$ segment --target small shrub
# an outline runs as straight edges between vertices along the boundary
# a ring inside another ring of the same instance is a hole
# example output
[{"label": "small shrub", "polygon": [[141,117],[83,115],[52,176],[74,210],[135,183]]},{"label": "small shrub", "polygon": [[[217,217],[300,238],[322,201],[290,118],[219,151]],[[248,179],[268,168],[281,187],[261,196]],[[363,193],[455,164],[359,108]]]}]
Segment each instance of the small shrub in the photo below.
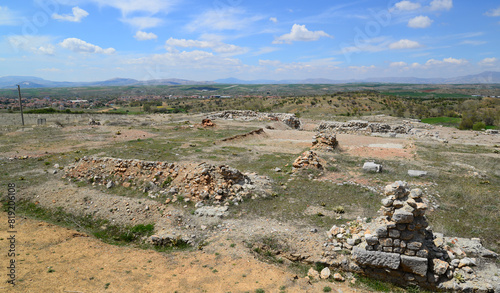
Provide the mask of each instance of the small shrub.
[{"label": "small shrub", "polygon": [[345,210],[343,206],[337,206],[333,208],[334,212],[338,214],[342,214],[345,213]]},{"label": "small shrub", "polygon": [[478,122],[474,123],[472,129],[476,131],[479,131],[486,128],[486,124],[485,123],[481,121],[482,122]]},{"label": "small shrub", "polygon": [[332,288],[328,286],[326,286],[323,288],[323,292],[331,292],[332,290]]}]

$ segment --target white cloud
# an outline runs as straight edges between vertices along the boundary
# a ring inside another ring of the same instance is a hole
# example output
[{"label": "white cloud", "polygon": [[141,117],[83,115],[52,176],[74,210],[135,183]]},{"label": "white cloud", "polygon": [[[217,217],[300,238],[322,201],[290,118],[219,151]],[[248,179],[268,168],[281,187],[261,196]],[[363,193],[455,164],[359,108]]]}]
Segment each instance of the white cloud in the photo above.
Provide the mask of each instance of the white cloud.
[{"label": "white cloud", "polygon": [[394,8],[395,10],[406,11],[410,11],[419,9],[421,7],[420,3],[416,3],[409,1],[405,1],[407,0],[403,1],[402,1],[395,4]]},{"label": "white cloud", "polygon": [[401,62],[392,62],[390,65],[390,67],[403,67],[409,65],[405,62],[399,61]]},{"label": "white cloud", "polygon": [[111,54],[115,53],[116,50],[114,48],[110,48],[104,49],[98,46],[91,44],[79,39],[75,38],[68,38],[64,40],[59,44],[59,45],[64,48],[78,53],[88,53],[107,54]]},{"label": "white cloud", "polygon": [[396,42],[389,44],[389,49],[395,50],[406,49],[412,49],[424,47],[420,43],[406,39],[403,39]]},{"label": "white cloud", "polygon": [[408,25],[408,27],[415,28],[426,28],[430,26],[432,24],[433,20],[432,21],[429,17],[420,15],[409,20]]},{"label": "white cloud", "polygon": [[133,0],[90,0],[100,6],[107,6],[115,8],[121,11],[122,15],[125,16],[135,12],[139,12],[148,13],[152,15],[160,12],[167,13],[171,10],[173,6],[181,1],[175,0],[139,0],[141,1]]},{"label": "white cloud", "polygon": [[261,55],[266,54],[280,50],[280,48],[274,47],[262,47],[257,51],[252,54],[255,56],[257,56]]},{"label": "white cloud", "polygon": [[37,49],[37,53],[47,55],[54,55],[55,53],[55,47],[51,44],[49,44],[45,46],[41,46]]},{"label": "white cloud", "polygon": [[230,8],[214,9],[206,11],[200,15],[197,15],[193,21],[186,25],[186,28],[190,31],[202,31],[213,30],[217,31],[230,30],[242,30],[252,26],[253,23],[264,18],[260,16],[247,16],[245,11],[241,8],[229,7]]},{"label": "white cloud", "polygon": [[134,37],[135,38],[140,41],[150,40],[155,39],[157,39],[157,35],[153,33],[148,33],[141,31],[137,31],[137,32]]},{"label": "white cloud", "polygon": [[264,66],[278,67],[279,66],[283,63],[282,62],[278,60],[259,60],[259,65]]},{"label": "white cloud", "polygon": [[235,45],[223,43],[215,38],[210,39],[212,40],[195,40],[181,39],[169,38],[166,42],[167,50],[172,51],[172,49],[176,47],[187,48],[199,48],[210,49],[217,53],[224,55],[233,55],[242,54],[248,51],[247,49]]},{"label": "white cloud", "polygon": [[449,58],[445,58],[442,60],[430,59],[424,64],[428,66],[437,65],[442,65],[447,64],[460,65],[467,64],[468,62],[467,60],[463,59],[457,59],[450,57]]},{"label": "white cloud", "polygon": [[49,55],[55,55],[55,47],[51,43],[53,38],[48,36],[24,35],[11,35],[6,38],[8,43],[16,50],[26,51],[38,54]]},{"label": "white cloud", "polygon": [[482,66],[494,66],[498,61],[498,59],[494,57],[490,57],[492,58],[486,58],[480,61],[478,64]]},{"label": "white cloud", "polygon": [[4,6],[0,6],[0,25],[17,25],[21,23],[22,23],[18,13],[15,12],[9,9],[8,7]]},{"label": "white cloud", "polygon": [[316,41],[322,37],[332,37],[324,31],[310,31],[303,25],[294,24],[292,28],[290,33],[285,34],[277,38],[276,37],[272,44],[280,44],[285,43],[290,44],[295,41]]},{"label": "white cloud", "polygon": [[37,69],[37,71],[44,72],[60,72],[61,70],[57,68],[40,68],[42,69]]},{"label": "white cloud", "polygon": [[488,43],[486,41],[470,40],[465,40],[460,43],[460,44],[469,45],[475,45],[475,46],[484,44]]},{"label": "white cloud", "polygon": [[149,16],[143,16],[141,17],[122,18],[121,21],[128,24],[137,29],[142,30],[144,29],[156,27],[162,24],[163,24],[163,20],[161,18]]},{"label": "white cloud", "polygon": [[500,15],[500,7],[494,9],[492,9],[485,13],[485,15],[492,17],[499,17]]},{"label": "white cloud", "polygon": [[52,18],[61,21],[77,22],[81,22],[81,20],[89,15],[90,14],[86,11],[77,6],[72,8],[72,15],[68,14],[65,14],[61,15],[56,13],[52,14]]},{"label": "white cloud", "polygon": [[277,23],[278,21],[279,20],[275,17],[271,17],[268,19],[274,23]]},{"label": "white cloud", "polygon": [[214,55],[214,53],[198,50],[188,52],[184,51],[180,52],[169,52],[162,54],[156,54],[136,59],[128,60],[127,64],[133,64],[157,66],[161,68],[167,68],[167,72],[162,69],[157,72],[152,72],[143,78],[146,79],[152,79],[167,78],[165,75],[172,71],[176,73],[180,70],[190,72],[192,75],[192,69],[202,69],[209,70],[212,72],[223,70],[227,70],[233,72],[239,68],[245,67],[239,59],[230,58]]},{"label": "white cloud", "polygon": [[433,0],[430,4],[430,10],[435,11],[445,10],[449,10],[453,7],[453,3],[452,0]]}]

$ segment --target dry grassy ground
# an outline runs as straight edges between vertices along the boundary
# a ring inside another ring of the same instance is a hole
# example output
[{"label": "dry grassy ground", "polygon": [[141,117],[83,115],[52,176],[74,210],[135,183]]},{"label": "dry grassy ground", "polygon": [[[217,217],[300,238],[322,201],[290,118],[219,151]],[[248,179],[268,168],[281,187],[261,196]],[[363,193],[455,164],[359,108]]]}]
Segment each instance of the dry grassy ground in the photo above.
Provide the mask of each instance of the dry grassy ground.
[{"label": "dry grassy ground", "polygon": [[[286,243],[288,251],[320,253],[325,233],[333,224],[341,224],[359,217],[375,217],[381,198],[378,192],[385,184],[398,180],[408,181],[410,185],[422,187],[432,208],[428,215],[434,230],[450,236],[479,237],[484,239],[486,247],[499,251],[500,219],[498,208],[500,204],[500,173],[499,136],[442,128],[433,129],[440,137],[449,140],[448,144],[429,138],[394,138],[344,134],[337,135],[341,150],[333,153],[319,153],[327,163],[325,171],[308,170],[291,175],[292,161],[309,147],[318,121],[306,120],[302,131],[288,129],[283,123],[268,121],[232,121],[216,120],[216,128],[201,128],[202,115],[155,115],[151,116],[118,116],[100,126],[89,126],[83,121],[67,124],[62,128],[53,125],[26,127],[5,126],[1,128],[0,149],[2,176],[2,195],[6,194],[8,182],[16,182],[19,198],[35,203],[38,209],[28,217],[41,217],[70,229],[18,216],[19,271],[17,276],[20,292],[252,292],[260,288],[267,292],[321,292],[326,285],[340,292],[362,292],[363,284],[355,286],[327,281],[309,283],[303,277],[309,266],[299,266],[254,252],[251,245],[268,240]],[[265,199],[246,200],[237,206],[230,206],[228,215],[221,219],[207,219],[194,216],[194,203],[165,204],[165,198],[150,199],[143,193],[120,187],[109,189],[80,182],[73,182],[61,178],[64,172],[53,165],[67,166],[84,156],[106,156],[127,159],[158,160],[170,162],[204,162],[229,165],[243,171],[267,176],[273,180],[273,196]],[[120,226],[155,223],[155,231],[172,230],[195,236],[205,242],[202,250],[192,249],[162,252],[140,249],[138,243],[125,247],[109,245],[91,236],[94,230],[85,229],[79,221],[84,214],[89,214],[92,221],[105,220]],[[385,172],[373,174],[362,172],[361,167],[368,159],[384,164]],[[226,142],[222,139],[267,126],[264,133]],[[420,178],[408,177],[409,169],[426,170],[430,175]],[[148,205],[148,212],[125,213],[126,206],[134,210]],[[0,243],[5,251],[7,235],[2,228]],[[0,261],[2,265],[9,261],[3,252]],[[340,214],[334,212],[340,205],[346,213]],[[2,213],[0,222],[6,224],[6,214]],[[180,217],[180,222],[173,221],[172,215]],[[118,206],[123,212],[110,212]],[[42,216],[41,209],[51,211]],[[371,117],[376,120],[393,118]],[[318,233],[309,232],[314,228],[318,229]]]}]

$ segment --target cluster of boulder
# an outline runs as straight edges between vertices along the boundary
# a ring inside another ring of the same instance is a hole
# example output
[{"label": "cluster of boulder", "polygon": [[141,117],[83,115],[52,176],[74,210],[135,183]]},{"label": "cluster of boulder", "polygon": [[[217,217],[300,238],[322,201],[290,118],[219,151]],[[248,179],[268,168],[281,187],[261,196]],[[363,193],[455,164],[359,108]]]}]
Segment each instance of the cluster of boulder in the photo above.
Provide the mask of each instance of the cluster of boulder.
[{"label": "cluster of boulder", "polygon": [[237,170],[226,165],[215,166],[207,163],[193,164],[184,164],[155,161],[127,160],[115,158],[106,158],[84,157],[74,165],[67,168],[65,177],[87,182],[112,188],[116,185],[121,185],[126,188],[138,189],[148,193],[150,197],[171,196],[174,201],[178,195],[183,196],[185,201],[191,200],[196,202],[209,201],[217,203],[242,201],[243,197],[264,195],[268,194],[269,179],[255,174],[244,174]]},{"label": "cluster of boulder", "polygon": [[294,161],[292,167],[293,165],[294,170],[311,167],[314,168],[319,169],[323,169],[325,164],[322,159],[318,157],[317,153],[313,151],[306,151],[303,153]]},{"label": "cluster of boulder", "polygon": [[288,126],[293,129],[300,129],[301,125],[300,121],[295,114],[281,113],[262,113],[249,110],[228,110],[223,112],[212,113],[210,116],[211,119],[229,119],[249,121],[254,120],[263,120],[280,121],[284,123]]},{"label": "cluster of boulder", "polygon": [[[500,288],[500,281],[498,277],[491,276],[487,277],[476,274],[476,267],[485,262],[484,258],[498,258],[497,254],[482,247],[479,239],[461,240],[471,248],[460,249],[458,239],[448,238],[449,242],[441,234],[433,233],[426,220],[425,213],[428,207],[422,198],[422,192],[419,188],[410,190],[405,182],[398,181],[385,187],[385,196],[382,200],[382,206],[379,211],[380,216],[369,223],[365,220],[360,219],[339,227],[335,226],[327,233],[334,253],[344,249],[351,252],[350,259],[345,261],[343,269],[365,274],[372,277],[389,281],[406,286],[414,285],[433,290],[445,290],[475,292],[498,292]],[[324,261],[328,263],[335,263],[332,261]]]},{"label": "cluster of boulder", "polygon": [[332,151],[338,147],[338,142],[336,138],[336,134],[332,133],[319,132],[313,137],[312,144],[312,149],[321,150]]},{"label": "cluster of boulder", "polygon": [[321,122],[317,129],[319,131],[334,131],[340,133],[364,133],[368,134],[375,133],[383,133],[404,134],[408,134],[413,127],[410,122],[405,122],[402,124],[396,125],[392,125],[380,123],[372,123],[367,121],[355,120],[344,122]]}]

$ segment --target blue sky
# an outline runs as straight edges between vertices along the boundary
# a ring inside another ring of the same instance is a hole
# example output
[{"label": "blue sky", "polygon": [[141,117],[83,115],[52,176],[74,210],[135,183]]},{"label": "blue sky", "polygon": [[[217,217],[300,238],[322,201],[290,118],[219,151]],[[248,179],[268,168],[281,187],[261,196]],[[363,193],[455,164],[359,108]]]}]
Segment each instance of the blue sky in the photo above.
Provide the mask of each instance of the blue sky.
[{"label": "blue sky", "polygon": [[249,0],[187,0],[50,0],[2,1],[0,7],[0,76],[17,75],[30,75],[58,81],[94,81],[122,77],[142,80],[176,78],[196,80],[211,80],[230,77],[245,79],[301,79],[308,78],[353,79],[384,76],[449,77],[479,73],[483,71],[500,71],[500,2],[496,0],[469,1],[463,0],[373,0],[347,1],[341,0],[319,1],[276,0],[272,1]]}]

